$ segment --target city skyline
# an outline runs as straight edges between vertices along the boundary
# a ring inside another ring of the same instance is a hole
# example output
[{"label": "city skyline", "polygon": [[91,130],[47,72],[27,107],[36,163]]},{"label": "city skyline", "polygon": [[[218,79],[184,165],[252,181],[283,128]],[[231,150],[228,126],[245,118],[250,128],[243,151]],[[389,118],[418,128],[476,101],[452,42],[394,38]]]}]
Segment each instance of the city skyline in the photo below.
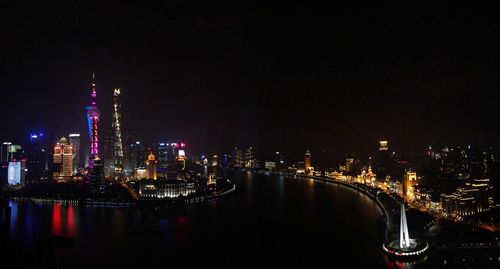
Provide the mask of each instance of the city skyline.
[{"label": "city skyline", "polygon": [[[25,7],[19,18],[29,22],[44,21],[36,31],[16,21],[7,14],[3,17],[13,22],[8,25],[7,36],[18,34],[19,38],[9,38],[1,45],[8,53],[1,66],[3,89],[0,96],[4,100],[17,100],[4,105],[7,111],[15,111],[12,117],[1,116],[2,121],[9,122],[0,138],[4,140],[21,137],[35,129],[45,130],[57,135],[70,131],[83,134],[85,129],[80,120],[83,106],[87,105],[88,78],[91,71],[95,69],[100,90],[99,101],[103,114],[107,115],[101,122],[107,127],[111,121],[113,88],[122,88],[123,126],[141,133],[141,140],[155,142],[164,138],[174,140],[186,139],[195,152],[210,152],[239,145],[285,152],[292,144],[301,149],[287,154],[299,156],[305,148],[343,154],[367,151],[373,141],[390,138],[394,148],[409,151],[425,145],[468,144],[483,146],[499,146],[500,124],[495,119],[499,112],[495,102],[499,99],[496,61],[500,58],[495,46],[497,40],[488,38],[497,31],[493,12],[456,9],[438,6],[431,10],[422,7],[410,10],[400,7],[393,11],[372,7],[357,9],[347,6],[289,6],[282,12],[279,5],[269,4],[265,10],[259,4],[227,3],[223,1],[193,5],[178,3],[153,10],[146,7],[135,9],[114,9],[97,1],[84,4],[67,4],[53,14],[44,7]],[[38,41],[36,46],[24,41],[28,37]],[[274,31],[288,25],[296,30]],[[71,97],[69,102],[59,102],[60,96]],[[329,17],[321,10],[336,9]],[[277,21],[273,18],[275,13],[284,19]],[[144,129],[140,122],[155,128]],[[41,113],[33,113],[30,108],[38,108]],[[467,15],[467,24],[460,17]],[[130,16],[135,20],[121,20]],[[197,48],[196,43],[206,44]],[[50,121],[59,118],[57,124]]]},{"label": "city skyline", "polygon": [[500,261],[500,42],[500,20],[498,7],[437,3],[341,3],[334,1],[292,1],[172,0],[155,3],[105,0],[30,3],[11,1],[0,6],[0,108],[0,260],[3,268],[189,268],[279,265],[285,268],[497,268]]}]

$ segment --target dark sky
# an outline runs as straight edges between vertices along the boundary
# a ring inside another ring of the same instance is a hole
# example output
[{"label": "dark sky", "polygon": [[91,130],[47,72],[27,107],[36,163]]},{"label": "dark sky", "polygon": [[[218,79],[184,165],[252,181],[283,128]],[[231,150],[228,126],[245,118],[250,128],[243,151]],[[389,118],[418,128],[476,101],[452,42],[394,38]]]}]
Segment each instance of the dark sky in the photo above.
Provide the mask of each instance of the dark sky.
[{"label": "dark sky", "polygon": [[31,130],[42,130],[57,136],[75,131],[86,134],[84,106],[89,102],[89,78],[93,69],[97,74],[98,104],[101,108],[103,127],[110,126],[113,87],[122,87],[124,126],[135,131],[139,139],[149,142],[176,140],[186,141],[194,152],[228,152],[234,145],[253,146],[264,156],[277,150],[296,157],[310,147],[313,153],[323,150],[336,157],[352,152],[368,153],[375,150],[379,139],[388,139],[395,150],[413,150],[427,144],[454,144],[499,145],[500,129],[500,21],[498,9],[492,7],[450,6],[353,6],[325,4],[329,2],[297,1],[165,1],[161,4],[127,4],[120,1],[80,1],[1,6],[0,57],[1,139],[24,139]]}]

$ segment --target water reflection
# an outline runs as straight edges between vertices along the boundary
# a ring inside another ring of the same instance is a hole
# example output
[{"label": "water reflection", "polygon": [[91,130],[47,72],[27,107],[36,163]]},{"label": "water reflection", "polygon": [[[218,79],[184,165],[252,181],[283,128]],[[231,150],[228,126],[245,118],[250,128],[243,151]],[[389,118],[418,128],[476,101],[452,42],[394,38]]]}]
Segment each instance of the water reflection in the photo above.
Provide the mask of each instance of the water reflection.
[{"label": "water reflection", "polygon": [[[182,213],[159,215],[147,210],[68,206],[60,204],[44,204],[39,206],[47,217],[48,229],[54,235],[75,239],[74,244],[64,249],[56,249],[58,262],[61,268],[100,267],[107,265],[112,268],[125,267],[153,267],[157,265],[166,265],[190,267],[204,264],[208,261],[225,261],[225,263],[247,261],[249,266],[261,266],[263,260],[283,263],[283,267],[311,267],[315,265],[330,264],[333,260],[338,264],[348,264],[352,267],[378,268],[386,266],[382,255],[376,223],[378,217],[376,205],[370,200],[344,187],[278,176],[266,176],[240,172],[233,180],[239,187],[237,192],[227,198],[189,207]],[[31,204],[24,202],[13,202],[12,237],[34,241],[32,236],[26,235],[43,229],[40,215],[31,209]],[[363,256],[362,260],[350,260],[353,248]],[[249,259],[250,255],[260,259]]]}]

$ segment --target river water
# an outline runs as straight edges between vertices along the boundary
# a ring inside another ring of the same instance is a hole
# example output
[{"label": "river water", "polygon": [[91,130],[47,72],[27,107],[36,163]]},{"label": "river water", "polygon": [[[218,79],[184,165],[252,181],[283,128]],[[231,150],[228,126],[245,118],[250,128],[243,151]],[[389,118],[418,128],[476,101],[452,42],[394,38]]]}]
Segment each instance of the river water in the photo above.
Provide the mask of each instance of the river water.
[{"label": "river water", "polygon": [[41,213],[27,202],[10,201],[12,212],[11,235],[16,247],[26,253],[27,257],[35,257],[40,250],[49,247],[42,240],[46,225],[57,240],[52,240],[54,262],[58,268],[124,268],[136,267],[151,268],[217,266],[227,267],[280,265],[284,268],[387,268],[387,263],[381,248],[384,234],[378,222],[382,212],[368,197],[349,188],[333,184],[326,184],[307,179],[297,179],[248,173],[238,173],[231,178],[237,186],[237,191],[221,199],[187,207],[178,212],[160,213],[132,208],[112,208],[68,206],[59,204],[40,205]]}]

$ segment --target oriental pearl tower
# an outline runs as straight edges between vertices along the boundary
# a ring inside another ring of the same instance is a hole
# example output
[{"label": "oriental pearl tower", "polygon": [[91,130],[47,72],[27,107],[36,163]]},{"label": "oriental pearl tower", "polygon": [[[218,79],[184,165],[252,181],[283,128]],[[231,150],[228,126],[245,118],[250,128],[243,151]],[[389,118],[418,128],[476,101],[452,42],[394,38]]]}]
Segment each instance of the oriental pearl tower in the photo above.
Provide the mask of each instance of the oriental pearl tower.
[{"label": "oriental pearl tower", "polygon": [[88,164],[90,169],[93,169],[94,159],[99,159],[98,154],[99,154],[98,137],[98,126],[100,113],[96,103],[96,98],[97,94],[96,94],[95,71],[92,75],[91,88],[91,105],[86,107],[86,111],[90,141],[90,152]]}]

